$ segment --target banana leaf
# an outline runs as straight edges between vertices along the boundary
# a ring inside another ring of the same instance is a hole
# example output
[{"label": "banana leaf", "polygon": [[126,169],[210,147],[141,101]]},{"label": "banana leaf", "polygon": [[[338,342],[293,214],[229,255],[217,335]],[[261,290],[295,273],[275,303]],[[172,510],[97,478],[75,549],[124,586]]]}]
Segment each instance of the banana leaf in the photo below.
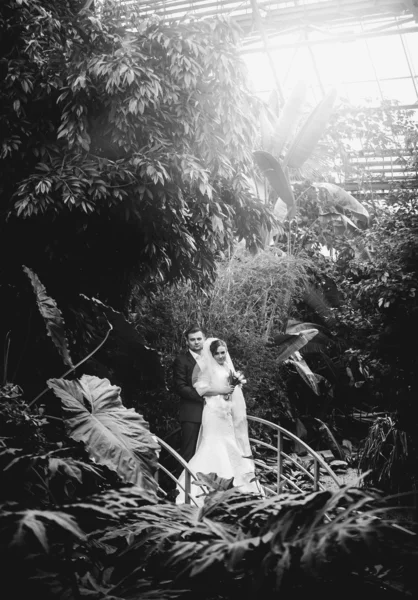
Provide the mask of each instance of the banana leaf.
[{"label": "banana leaf", "polygon": [[293,334],[312,329],[317,329],[318,332],[312,341],[308,342],[303,348],[303,354],[324,352],[327,347],[334,344],[334,340],[326,333],[327,328],[318,324],[306,322],[302,322],[295,320],[289,320],[286,330],[286,334]]},{"label": "banana leaf", "polygon": [[333,87],[325,96],[312,112],[298,133],[289,148],[284,161],[284,167],[288,166],[292,168],[300,168],[303,164],[311,155],[316,145],[324,133],[333,109],[334,104],[337,97],[337,91]]},{"label": "banana leaf", "polygon": [[287,206],[280,197],[279,197],[276,202],[273,211],[276,216],[283,222],[286,218],[288,215],[288,208]]},{"label": "banana leaf", "polygon": [[367,210],[357,199],[344,189],[333,183],[321,182],[316,182],[312,184],[318,188],[326,190],[328,197],[333,204],[350,211],[360,220],[368,224],[369,218],[369,214]]},{"label": "banana leaf", "polygon": [[288,141],[294,132],[303,114],[303,106],[305,102],[307,93],[307,85],[305,81],[300,80],[293,89],[289,97],[284,106],[273,133],[272,150],[275,156],[279,157]]},{"label": "banana leaf", "polygon": [[318,334],[318,330],[313,328],[314,329],[307,329],[297,333],[283,334],[276,335],[273,339],[274,344],[279,347],[279,352],[275,359],[280,363],[288,359],[293,354],[302,348],[312,339]]},{"label": "banana leaf", "polygon": [[299,374],[308,386],[313,390],[316,395],[320,394],[318,383],[316,376],[309,367],[304,359],[299,359],[295,360],[292,356],[289,360],[295,367]]},{"label": "banana leaf", "polygon": [[267,115],[267,110],[263,108],[260,115],[260,122],[261,144],[263,149],[267,151],[272,151],[273,145],[273,139],[274,127],[268,114]]},{"label": "banana leaf", "polygon": [[360,230],[351,219],[340,213],[336,212],[329,212],[327,213],[323,213],[319,214],[318,219],[325,222],[333,222],[335,228],[340,227],[345,231],[347,229],[356,230]]},{"label": "banana leaf", "polygon": [[285,203],[288,210],[288,218],[293,218],[296,213],[296,205],[293,191],[287,178],[280,164],[270,153],[263,151],[255,151],[253,154],[254,161],[260,169],[263,174],[268,180],[271,186],[274,190]]}]

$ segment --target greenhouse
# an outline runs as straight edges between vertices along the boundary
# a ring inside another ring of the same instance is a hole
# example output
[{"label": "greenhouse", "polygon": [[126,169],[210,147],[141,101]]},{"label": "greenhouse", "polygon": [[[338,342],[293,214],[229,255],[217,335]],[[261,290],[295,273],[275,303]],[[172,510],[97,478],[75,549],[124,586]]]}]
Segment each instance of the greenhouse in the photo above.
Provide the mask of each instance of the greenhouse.
[{"label": "greenhouse", "polygon": [[0,508],[2,599],[129,600],[274,600],[297,600],[311,593],[330,600],[342,592],[382,600],[409,600],[417,595],[418,521],[418,362],[414,344],[418,331],[418,0],[4,0],[0,8],[0,143],[0,279],[2,368],[0,375]]}]

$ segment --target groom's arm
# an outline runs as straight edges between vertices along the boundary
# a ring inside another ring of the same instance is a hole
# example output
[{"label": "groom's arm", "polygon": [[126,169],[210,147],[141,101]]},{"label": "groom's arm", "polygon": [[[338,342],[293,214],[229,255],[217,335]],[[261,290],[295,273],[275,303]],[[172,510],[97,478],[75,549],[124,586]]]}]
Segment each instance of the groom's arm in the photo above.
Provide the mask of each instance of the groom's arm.
[{"label": "groom's arm", "polygon": [[175,390],[183,399],[198,402],[202,403],[203,399],[192,385],[190,385],[187,375],[187,364],[180,358],[182,357],[177,357],[173,364],[173,372],[174,386]]}]

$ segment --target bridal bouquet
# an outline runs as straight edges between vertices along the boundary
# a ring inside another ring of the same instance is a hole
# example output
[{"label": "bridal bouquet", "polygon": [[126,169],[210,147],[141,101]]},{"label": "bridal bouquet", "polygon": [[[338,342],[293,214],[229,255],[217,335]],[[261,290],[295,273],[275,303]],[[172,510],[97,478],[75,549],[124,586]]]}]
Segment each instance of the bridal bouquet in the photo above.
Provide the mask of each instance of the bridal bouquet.
[{"label": "bridal bouquet", "polygon": [[239,371],[234,372],[231,370],[229,374],[228,381],[229,384],[233,386],[242,385],[248,382],[245,378],[243,373]]}]

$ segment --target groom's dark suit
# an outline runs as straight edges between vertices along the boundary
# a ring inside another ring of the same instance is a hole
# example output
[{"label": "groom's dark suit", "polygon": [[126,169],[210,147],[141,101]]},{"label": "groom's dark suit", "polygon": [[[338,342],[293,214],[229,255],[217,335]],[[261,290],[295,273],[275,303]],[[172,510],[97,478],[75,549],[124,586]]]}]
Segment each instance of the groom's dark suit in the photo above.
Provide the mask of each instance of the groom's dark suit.
[{"label": "groom's dark suit", "polygon": [[180,407],[179,416],[182,432],[182,438],[180,454],[187,462],[191,459],[195,452],[200,426],[201,425],[204,400],[197,392],[192,385],[192,374],[197,362],[189,351],[188,351],[175,358],[173,365],[174,387],[180,398]]}]

